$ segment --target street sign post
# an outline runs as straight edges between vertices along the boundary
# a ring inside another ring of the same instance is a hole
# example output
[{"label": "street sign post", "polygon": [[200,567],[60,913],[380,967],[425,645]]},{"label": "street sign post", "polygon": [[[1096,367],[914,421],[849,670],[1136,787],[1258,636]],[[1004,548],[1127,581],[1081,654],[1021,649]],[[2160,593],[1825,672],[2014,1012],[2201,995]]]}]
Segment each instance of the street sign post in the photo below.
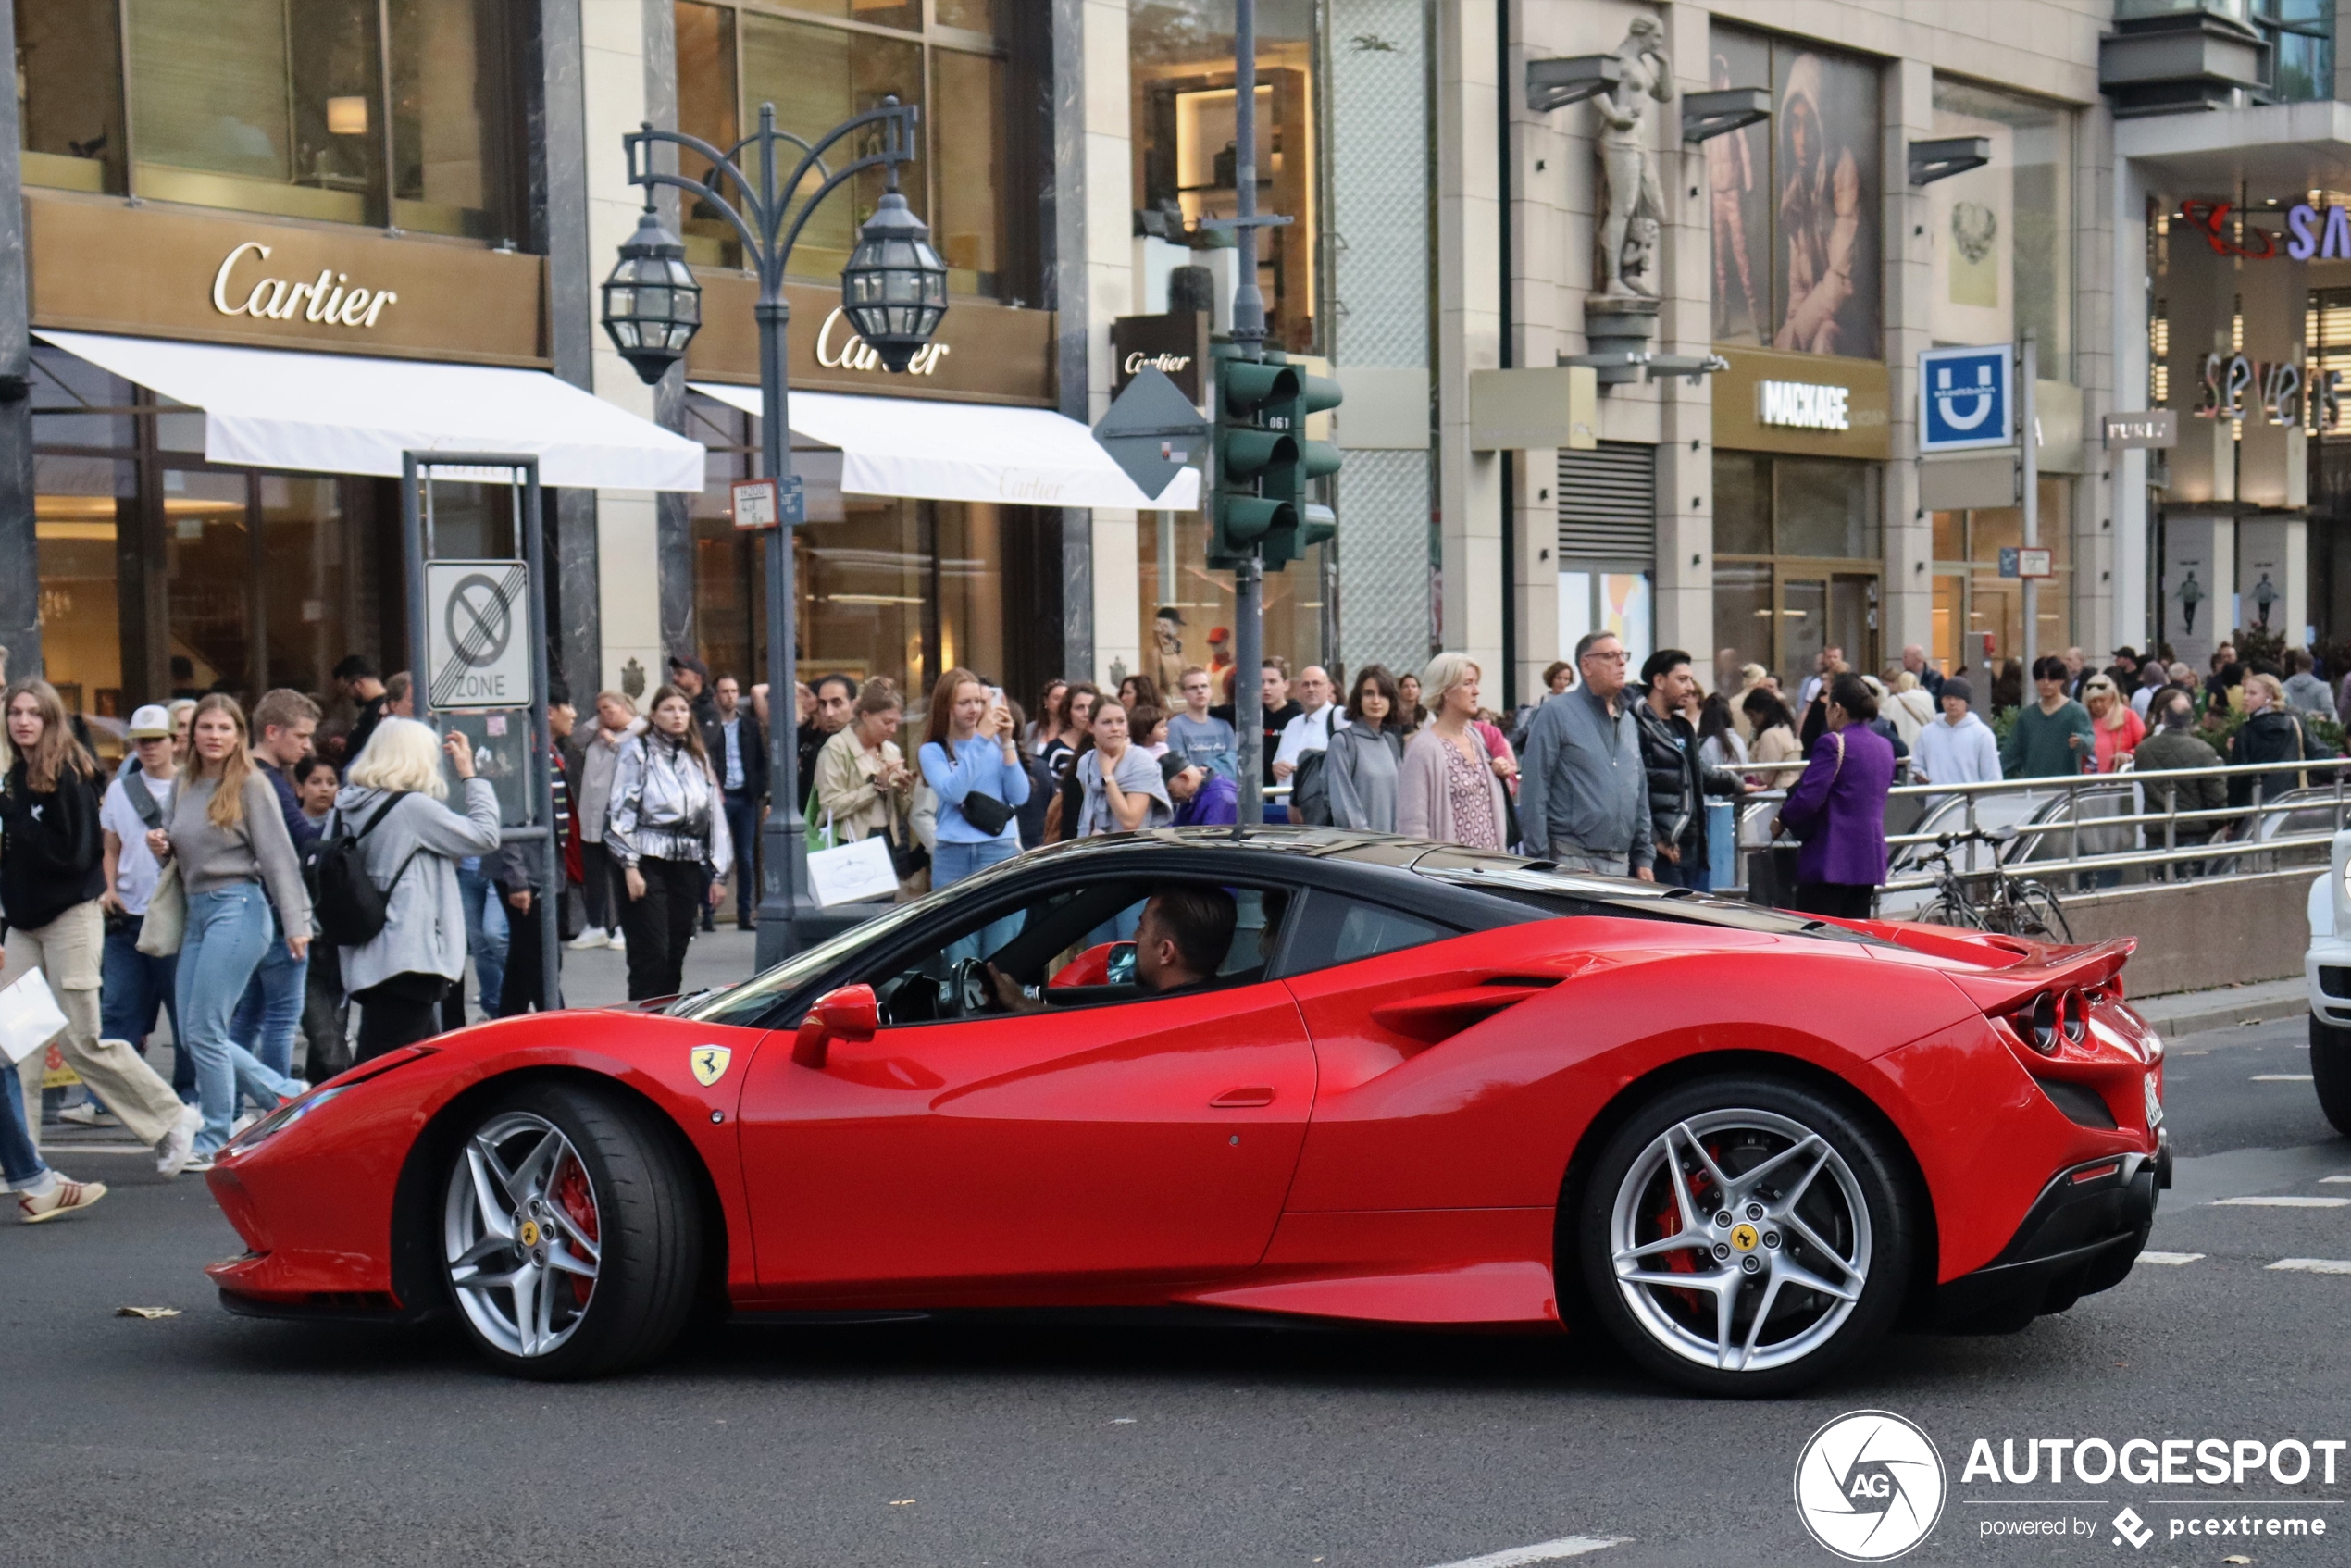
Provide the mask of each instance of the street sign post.
[{"label": "street sign post", "polygon": [[1148,497],[1158,498],[1201,447],[1211,427],[1166,372],[1148,364],[1138,370],[1092,431],[1097,442]]},{"label": "street sign post", "polygon": [[[542,1007],[560,1007],[560,911],[566,887],[554,808],[542,510],[537,457],[528,454],[410,452],[403,455],[402,507],[411,687],[416,718],[437,728],[435,716],[447,716],[475,741],[479,776],[490,778],[502,799],[502,841],[536,844],[541,866],[539,927]],[[434,480],[506,485],[511,528],[520,558],[438,560],[435,556]],[[507,738],[517,716],[522,720],[522,757],[513,760]]]},{"label": "street sign post", "polygon": [[739,529],[753,530],[802,525],[805,521],[805,495],[802,479],[797,475],[735,481],[730,488],[734,525]]},{"label": "street sign post", "polygon": [[1919,450],[1922,455],[2008,446],[2015,442],[2013,348],[2009,344],[1922,351],[1919,356],[1920,395]]}]

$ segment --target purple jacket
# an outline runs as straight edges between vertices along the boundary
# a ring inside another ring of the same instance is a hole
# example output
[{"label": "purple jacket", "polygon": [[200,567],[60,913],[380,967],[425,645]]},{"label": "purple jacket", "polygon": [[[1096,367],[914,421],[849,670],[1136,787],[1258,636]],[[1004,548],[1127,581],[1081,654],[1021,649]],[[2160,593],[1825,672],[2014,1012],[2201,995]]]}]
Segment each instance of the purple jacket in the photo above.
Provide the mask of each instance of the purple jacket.
[{"label": "purple jacket", "polygon": [[1236,823],[1238,815],[1236,781],[1219,773],[1210,772],[1194,797],[1178,807],[1174,819],[1174,826],[1184,827]]},{"label": "purple jacket", "polygon": [[1896,762],[1891,743],[1866,727],[1856,726],[1823,735],[1814,747],[1809,765],[1782,807],[1779,819],[1802,839],[1797,873],[1798,882],[1879,886],[1888,872],[1884,817]]}]

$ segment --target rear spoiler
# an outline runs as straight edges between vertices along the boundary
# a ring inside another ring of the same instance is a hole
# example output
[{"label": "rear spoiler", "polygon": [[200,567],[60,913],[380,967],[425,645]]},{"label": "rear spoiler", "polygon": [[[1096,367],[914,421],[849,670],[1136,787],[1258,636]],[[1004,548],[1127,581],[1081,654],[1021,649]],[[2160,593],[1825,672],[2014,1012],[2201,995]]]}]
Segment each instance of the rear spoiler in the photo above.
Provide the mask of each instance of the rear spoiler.
[{"label": "rear spoiler", "polygon": [[2113,995],[2121,996],[2120,975],[2137,946],[2136,938],[2121,937],[2096,944],[2046,949],[2041,962],[2027,962],[2005,970],[1972,973],[1947,972],[1947,978],[1986,1014],[2004,1013],[2039,992],[2053,989],[2111,989]]}]

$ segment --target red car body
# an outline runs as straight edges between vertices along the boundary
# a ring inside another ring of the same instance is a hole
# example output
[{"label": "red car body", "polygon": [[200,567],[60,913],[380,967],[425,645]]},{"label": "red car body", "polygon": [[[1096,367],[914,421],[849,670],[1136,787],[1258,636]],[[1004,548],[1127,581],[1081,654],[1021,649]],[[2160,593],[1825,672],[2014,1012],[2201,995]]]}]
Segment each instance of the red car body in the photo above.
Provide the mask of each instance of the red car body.
[{"label": "red car body", "polygon": [[[2029,1316],[2119,1280],[2142,1243],[2169,1161],[2159,1120],[2160,1044],[2121,998],[2128,943],[2051,950],[2013,939],[1891,924],[1812,928],[1633,884],[1582,880],[1576,918],[1521,918],[1374,958],[1154,1002],[887,1027],[864,1041],[834,1040],[820,1067],[794,1060],[807,995],[753,1027],[638,1008],[539,1014],[477,1027],[354,1068],[329,1102],[224,1151],[209,1181],[248,1251],[209,1269],[231,1309],[264,1313],[420,1313],[437,1305],[430,1131],[485,1087],[539,1074],[594,1081],[642,1102],[690,1149],[730,1305],[748,1311],[848,1313],[978,1308],[1184,1306],[1403,1324],[1562,1327],[1561,1197],[1611,1123],[1645,1093],[1713,1065],[1765,1066],[1833,1089],[1891,1128],[1927,1201],[1932,1228],[1910,1312],[1952,1318],[2004,1302]],[[1315,878],[1371,877],[1392,891],[1447,860],[1453,890],[1483,874],[1472,858],[1393,840],[1269,834],[1256,859]],[[1209,852],[1212,835],[1171,834],[1022,858],[1004,876],[1153,874]],[[2079,1009],[2046,1052],[2031,1045],[2030,1009],[2046,995]],[[728,1053],[712,1082],[694,1069],[707,1047]]]}]

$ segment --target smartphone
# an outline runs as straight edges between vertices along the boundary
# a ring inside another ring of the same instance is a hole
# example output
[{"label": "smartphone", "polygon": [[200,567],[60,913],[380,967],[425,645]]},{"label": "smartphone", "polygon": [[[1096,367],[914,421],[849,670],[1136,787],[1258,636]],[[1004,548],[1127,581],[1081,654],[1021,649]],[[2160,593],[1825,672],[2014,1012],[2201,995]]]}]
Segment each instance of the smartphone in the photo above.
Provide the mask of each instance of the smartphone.
[{"label": "smartphone", "polygon": [[985,688],[990,704],[1002,705],[1006,701],[1004,692],[1001,687],[993,686],[989,686]]}]

